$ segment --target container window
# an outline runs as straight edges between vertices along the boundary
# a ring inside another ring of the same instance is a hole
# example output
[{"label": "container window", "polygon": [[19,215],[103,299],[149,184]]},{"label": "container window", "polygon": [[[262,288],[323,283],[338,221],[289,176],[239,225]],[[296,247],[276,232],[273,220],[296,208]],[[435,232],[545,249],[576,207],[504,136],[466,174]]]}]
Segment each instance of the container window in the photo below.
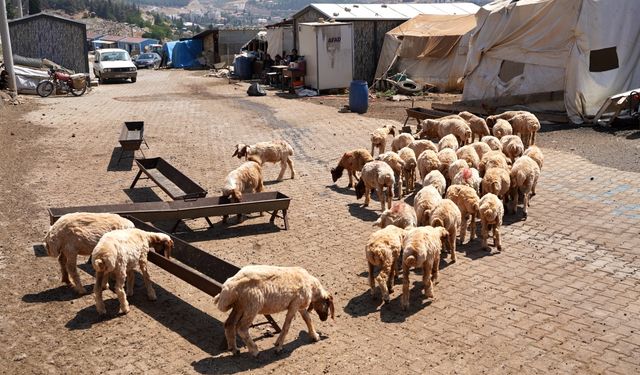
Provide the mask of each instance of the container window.
[{"label": "container window", "polygon": [[507,82],[518,76],[522,75],[524,72],[524,64],[522,63],[505,60],[503,60],[500,68],[499,77],[503,82]]},{"label": "container window", "polygon": [[602,72],[619,68],[619,63],[616,46],[597,50],[592,50],[590,53],[590,72]]}]

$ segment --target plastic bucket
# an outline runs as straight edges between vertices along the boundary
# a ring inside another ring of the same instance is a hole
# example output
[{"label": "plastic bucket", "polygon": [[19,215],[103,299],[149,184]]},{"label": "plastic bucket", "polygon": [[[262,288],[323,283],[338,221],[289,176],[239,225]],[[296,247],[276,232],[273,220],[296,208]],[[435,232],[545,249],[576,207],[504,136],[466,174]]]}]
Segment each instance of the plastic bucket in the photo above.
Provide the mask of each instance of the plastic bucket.
[{"label": "plastic bucket", "polygon": [[234,71],[237,76],[242,80],[248,80],[252,78],[252,59],[248,57],[242,56],[238,56],[235,60],[234,67]]},{"label": "plastic bucket", "polygon": [[356,80],[350,82],[349,99],[349,103],[350,111],[353,112],[362,114],[367,112],[368,108],[368,98],[369,94],[367,81],[361,80]]}]

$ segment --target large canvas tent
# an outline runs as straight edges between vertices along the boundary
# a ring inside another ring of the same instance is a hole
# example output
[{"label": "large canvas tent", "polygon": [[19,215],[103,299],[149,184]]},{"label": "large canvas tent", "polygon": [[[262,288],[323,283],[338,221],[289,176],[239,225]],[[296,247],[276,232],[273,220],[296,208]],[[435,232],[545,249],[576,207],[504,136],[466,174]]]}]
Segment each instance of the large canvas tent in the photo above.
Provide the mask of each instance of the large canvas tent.
[{"label": "large canvas tent", "polygon": [[477,25],[474,14],[458,15],[430,15],[424,14],[417,16],[386,33],[385,39],[376,72],[376,78],[380,78],[391,73],[405,73],[413,80],[422,84],[429,84],[437,86],[440,90],[447,91],[462,90],[462,77],[464,71],[469,33]]},{"label": "large canvas tent", "polygon": [[563,102],[536,103],[537,110],[565,110],[573,122],[580,123],[595,115],[600,107],[610,95],[640,86],[640,23],[637,18],[640,11],[640,0],[522,0],[515,2],[508,0],[499,0],[482,7],[476,15],[477,27],[471,36],[465,71],[464,100],[471,100],[512,95],[559,91],[565,92]]}]

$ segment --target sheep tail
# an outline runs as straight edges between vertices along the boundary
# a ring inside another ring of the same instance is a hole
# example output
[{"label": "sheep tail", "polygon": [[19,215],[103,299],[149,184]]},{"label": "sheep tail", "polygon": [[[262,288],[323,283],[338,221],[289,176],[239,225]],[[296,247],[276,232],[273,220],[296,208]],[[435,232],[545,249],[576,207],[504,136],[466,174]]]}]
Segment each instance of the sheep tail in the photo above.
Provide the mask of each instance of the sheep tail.
[{"label": "sheep tail", "polygon": [[294,150],[291,145],[287,143],[286,145],[286,149],[289,156],[293,156],[294,154]]},{"label": "sheep tail", "polygon": [[93,262],[93,266],[95,270],[99,272],[103,272],[104,270],[104,263],[102,259],[95,259]]},{"label": "sheep tail", "polygon": [[416,256],[410,255],[404,260],[403,264],[409,267],[415,267],[417,261],[415,257]]},{"label": "sheep tail", "polygon": [[226,289],[228,290],[224,290],[214,298],[214,303],[220,311],[225,312],[231,309],[235,303],[237,299],[237,293],[234,291]]}]

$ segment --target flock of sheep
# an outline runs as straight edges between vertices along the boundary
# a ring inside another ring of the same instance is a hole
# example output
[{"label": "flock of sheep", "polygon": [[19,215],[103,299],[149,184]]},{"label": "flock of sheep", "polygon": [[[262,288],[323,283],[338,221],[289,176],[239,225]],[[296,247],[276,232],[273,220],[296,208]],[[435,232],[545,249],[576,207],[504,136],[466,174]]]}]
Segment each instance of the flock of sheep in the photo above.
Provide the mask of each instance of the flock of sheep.
[{"label": "flock of sheep", "polygon": [[[523,211],[525,216],[543,164],[543,154],[533,143],[540,124],[535,116],[526,111],[511,111],[484,119],[467,112],[423,122],[417,140],[410,134],[395,134],[395,128],[388,125],[371,133],[372,150],[357,149],[344,154],[336,167],[330,170],[335,183],[347,169],[350,187],[355,186],[357,199],[365,195],[365,206],[370,204],[370,190],[376,190],[383,212],[375,224],[382,228],[371,235],[366,246],[371,292],[375,294],[374,267],[381,268],[377,279],[384,301],[389,301],[397,262],[400,258],[403,274],[402,306],[406,309],[409,303],[409,268],[422,266],[425,296],[433,298],[433,285],[437,280],[441,249],[448,248],[453,263],[456,258],[456,237],[464,242],[469,224],[471,241],[476,236],[476,217],[480,218],[482,226],[482,247],[486,249],[489,229],[493,231],[494,245],[501,250],[499,231],[504,213],[503,204],[509,200],[514,213],[520,193],[524,195]],[[90,256],[95,272],[94,296],[98,314],[106,314],[102,294],[111,275],[115,280],[115,290],[123,313],[129,313],[127,297],[133,294],[134,269],[140,268],[149,300],[157,299],[147,269],[147,254],[152,248],[170,259],[174,243],[168,235],[137,230],[132,222],[115,214],[74,213],[62,216],[48,231],[44,243],[48,255],[58,258],[63,282],[69,284],[80,294],[86,293],[76,270],[77,255]],[[282,331],[276,342],[276,351],[280,352],[292,320],[298,312],[307,325],[310,337],[315,341],[320,340],[308,313],[314,309],[322,321],[334,316],[333,297],[316,278],[301,267],[245,266],[225,282],[214,302],[221,311],[231,311],[224,325],[229,350],[238,353],[236,334],[244,340],[251,354],[257,357],[258,349],[247,331],[257,315],[287,311]],[[281,164],[278,180],[282,180],[287,167],[291,170],[291,179],[295,178],[292,147],[286,141],[272,141],[250,145],[238,144],[233,155],[246,161],[227,175],[221,194],[236,202],[241,201],[243,194],[263,191],[262,165],[266,162]],[[393,203],[394,195],[400,198],[415,191],[416,174],[422,180],[422,188],[415,194],[413,207],[401,201]],[[385,152],[388,134],[393,136],[392,151]],[[371,156],[377,146],[379,152],[375,159]],[[423,138],[438,139],[438,144]]]},{"label": "flock of sheep", "polygon": [[[514,214],[518,206],[519,196],[523,195],[523,215],[527,216],[530,197],[534,195],[544,158],[540,149],[533,144],[540,124],[535,115],[525,111],[509,111],[483,119],[468,112],[423,121],[417,139],[406,133],[396,135],[395,126],[388,125],[371,132],[371,153],[365,149],[357,149],[344,153],[337,166],[331,170],[334,183],[347,171],[351,188],[354,179],[359,180],[355,186],[356,198],[365,197],[364,206],[370,205],[370,191],[375,190],[381,204],[382,214],[374,224],[383,228],[371,234],[365,249],[369,270],[369,285],[374,296],[376,280],[384,301],[388,301],[399,258],[403,274],[403,291],[400,305],[405,309],[409,306],[409,270],[413,267],[422,267],[425,297],[433,298],[433,284],[437,282],[441,250],[448,249],[452,262],[456,262],[456,242],[464,243],[468,227],[471,241],[476,237],[476,219],[480,218],[481,226],[482,248],[489,250],[488,237],[491,230],[496,249],[501,250],[500,233],[506,203]],[[413,200],[413,206],[401,201],[392,204],[394,195],[400,198],[415,191],[416,169],[422,183]],[[385,152],[388,135],[393,136],[391,152]],[[380,267],[379,275],[374,279],[374,267]],[[378,156],[372,156],[377,147]]]}]

